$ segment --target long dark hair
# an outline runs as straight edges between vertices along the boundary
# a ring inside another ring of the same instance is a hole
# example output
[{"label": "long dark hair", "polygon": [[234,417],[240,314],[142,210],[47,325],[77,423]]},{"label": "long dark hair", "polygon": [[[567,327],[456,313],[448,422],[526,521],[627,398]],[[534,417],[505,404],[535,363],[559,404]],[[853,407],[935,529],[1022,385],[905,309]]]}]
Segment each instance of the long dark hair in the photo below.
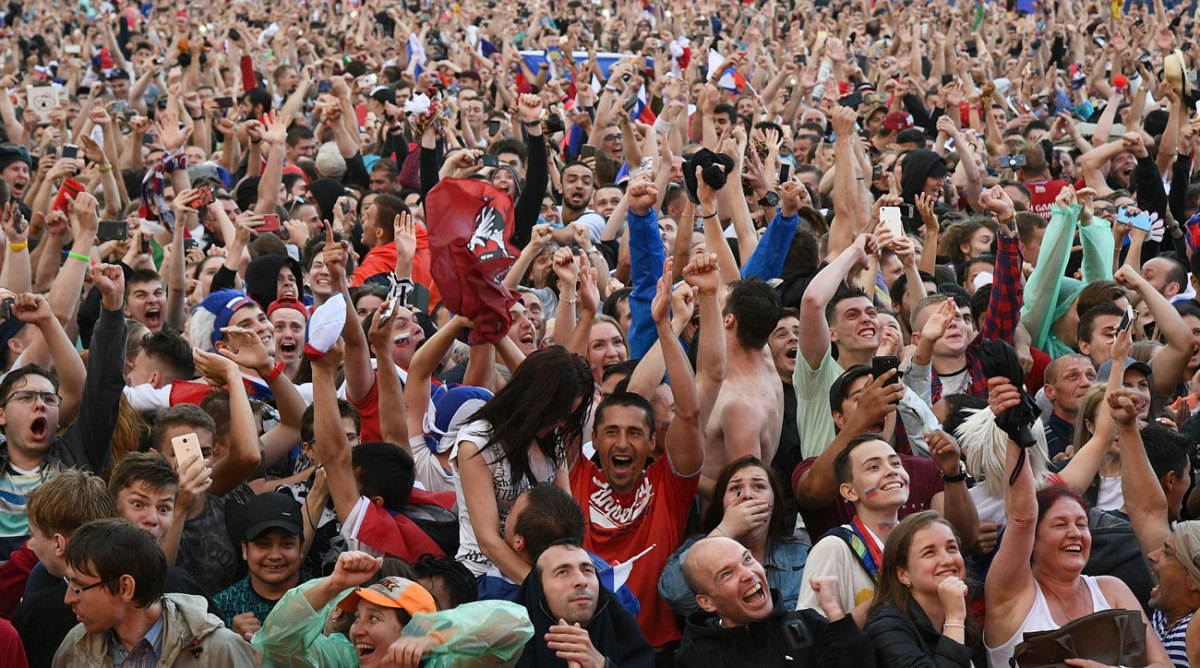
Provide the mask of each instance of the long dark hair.
[{"label": "long dark hair", "polygon": [[[908,568],[908,556],[916,533],[935,524],[941,524],[949,528],[957,543],[961,546],[961,540],[952,524],[935,510],[926,510],[908,516],[892,530],[885,543],[874,599],[868,611],[868,617],[881,609],[890,606],[896,608],[908,617],[913,617],[912,608],[916,603],[907,587],[899,581],[898,568]],[[968,646],[975,647],[982,643],[982,634],[973,616],[968,613],[964,622],[965,639]]]},{"label": "long dark hair", "polygon": [[[514,481],[527,477],[530,471],[529,448],[534,443],[547,458],[558,464],[564,460],[566,454],[557,444],[579,444],[592,405],[595,383],[586,359],[557,345],[532,353],[515,370],[508,383],[469,419],[489,421],[492,428],[488,442],[479,452],[497,445],[504,452],[500,458],[508,461]],[[553,432],[543,437],[538,436],[539,431],[562,422]],[[571,406],[576,399],[581,399],[578,407]]]},{"label": "long dark hair", "polygon": [[715,484],[713,500],[704,516],[703,531],[710,534],[721,522],[725,512],[723,498],[732,477],[742,469],[753,466],[763,470],[767,477],[774,496],[775,504],[768,526],[767,538],[769,543],[787,539],[792,536],[791,526],[795,523],[794,517],[788,522],[789,513],[784,509],[785,492],[778,475],[773,468],[765,464],[758,458],[752,455],[746,455],[728,463],[720,473]]}]

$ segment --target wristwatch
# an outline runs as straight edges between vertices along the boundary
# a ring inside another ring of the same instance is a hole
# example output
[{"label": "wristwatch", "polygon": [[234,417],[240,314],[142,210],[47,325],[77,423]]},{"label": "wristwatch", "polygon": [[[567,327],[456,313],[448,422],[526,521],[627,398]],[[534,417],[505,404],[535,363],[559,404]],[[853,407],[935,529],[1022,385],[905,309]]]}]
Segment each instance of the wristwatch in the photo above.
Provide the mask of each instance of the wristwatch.
[{"label": "wristwatch", "polygon": [[943,472],[940,474],[944,483],[954,483],[967,481],[969,477],[965,464],[960,459],[959,464],[959,472],[956,474],[948,475]]},{"label": "wristwatch", "polygon": [[780,199],[778,193],[772,191],[768,191],[765,196],[758,200],[758,205],[769,207],[774,207],[778,205]]}]

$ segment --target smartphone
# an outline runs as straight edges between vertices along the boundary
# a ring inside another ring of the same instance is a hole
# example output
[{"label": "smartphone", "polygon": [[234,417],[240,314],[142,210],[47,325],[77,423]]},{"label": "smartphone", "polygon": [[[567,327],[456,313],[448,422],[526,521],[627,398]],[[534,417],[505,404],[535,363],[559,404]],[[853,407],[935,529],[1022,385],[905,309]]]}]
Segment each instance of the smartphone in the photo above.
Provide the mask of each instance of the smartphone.
[{"label": "smartphone", "polygon": [[125,221],[109,220],[99,222],[97,233],[97,239],[102,241],[115,240],[124,240],[128,238],[128,223]]},{"label": "smartphone", "polygon": [[191,203],[194,208],[199,209],[206,207],[214,202],[214,198],[211,185],[207,185],[197,189],[196,198]]},{"label": "smartphone", "polygon": [[782,162],[780,166],[778,182],[781,184],[788,182],[790,179],[790,175],[791,167],[790,163]]},{"label": "smartphone", "polygon": [[13,308],[15,305],[15,299],[6,299],[0,302],[0,318],[7,320],[13,318]]},{"label": "smartphone", "polygon": [[[875,379],[879,379],[889,371],[895,369],[899,369],[900,359],[896,356],[877,356],[872,358],[872,374]],[[898,373],[884,383],[885,386],[901,382]]]},{"label": "smartphone", "polygon": [[795,54],[793,59],[795,63],[802,66],[806,65],[806,54]]},{"label": "smartphone", "polygon": [[61,158],[66,159],[75,159],[78,154],[78,146],[73,144],[63,144]]},{"label": "smartphone", "polygon": [[839,99],[839,105],[846,107],[856,107],[863,104],[863,96],[861,92],[856,91]]},{"label": "smartphone", "polygon": [[172,445],[175,462],[177,467],[184,463],[198,458],[202,459],[202,454],[197,434],[193,432],[172,438]]},{"label": "smartphone", "polygon": [[914,205],[910,204],[903,203],[898,206],[900,210],[902,218],[910,218],[910,219],[914,217],[915,209]]},{"label": "smartphone", "polygon": [[497,119],[492,119],[488,121],[488,130],[490,135],[496,135],[500,133],[501,125],[501,121]]},{"label": "smartphone", "polygon": [[[195,248],[199,248],[199,244],[197,240],[193,238],[185,238],[184,245],[185,253],[190,251]],[[148,238],[144,244],[147,249],[149,249]]]},{"label": "smartphone", "polygon": [[645,157],[641,160],[639,168],[639,172],[648,172],[652,171],[653,167],[654,159],[651,157]]},{"label": "smartphone", "polygon": [[1125,311],[1125,312],[1118,326],[1117,331],[1118,333],[1127,330],[1131,324],[1137,321],[1139,314],[1137,310],[1130,308]]},{"label": "smartphone", "polygon": [[626,113],[632,114],[638,103],[637,96],[629,98],[631,99],[625,103],[623,108]]},{"label": "smartphone", "polygon": [[891,234],[894,239],[898,239],[904,236],[902,222],[901,211],[898,206],[885,206],[880,208],[880,222]]},{"label": "smartphone", "polygon": [[317,89],[317,93],[325,93],[332,92],[332,88],[331,81],[327,79],[323,79],[318,82]]},{"label": "smartphone", "polygon": [[581,147],[580,158],[584,159],[591,158],[595,156],[596,147],[590,144],[586,144]]},{"label": "smartphone", "polygon": [[255,228],[255,231],[259,233],[266,232],[277,232],[281,229],[279,216],[275,214],[265,214],[263,217],[262,223]]},{"label": "smartphone", "polygon": [[975,57],[978,52],[978,48],[977,44],[975,40],[965,40],[964,45],[967,52],[969,56]]},{"label": "smartphone", "polygon": [[393,297],[387,301],[384,309],[380,314],[381,321],[385,321],[392,317],[398,302],[398,298]]},{"label": "smartphone", "polygon": [[64,53],[71,55],[77,55],[81,54],[81,46],[76,44],[69,44],[64,47]]},{"label": "smartphone", "polygon": [[1142,212],[1129,218],[1129,223],[1133,228],[1145,231],[1149,231],[1153,225],[1153,221],[1150,213],[1146,212]]},{"label": "smartphone", "polygon": [[232,108],[235,104],[233,96],[222,96],[214,98],[216,103],[219,108],[224,109]]},{"label": "smartphone", "polygon": [[1002,154],[999,158],[999,165],[1001,169],[1022,167],[1026,166],[1027,162],[1024,154],[1018,153],[1016,154]]},{"label": "smartphone", "polygon": [[477,163],[481,164],[485,167],[490,167],[494,168],[499,166],[499,161],[498,156],[489,154],[483,154],[477,159]]}]

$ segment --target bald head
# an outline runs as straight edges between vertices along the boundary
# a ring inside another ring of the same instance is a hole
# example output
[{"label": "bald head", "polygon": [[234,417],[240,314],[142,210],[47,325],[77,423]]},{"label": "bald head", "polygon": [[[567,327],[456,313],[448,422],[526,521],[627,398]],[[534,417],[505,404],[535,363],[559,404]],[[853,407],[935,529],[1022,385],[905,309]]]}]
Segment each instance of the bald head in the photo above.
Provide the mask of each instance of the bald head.
[{"label": "bald head", "polygon": [[716,614],[726,628],[762,621],[769,616],[773,607],[772,596],[764,569],[744,545],[728,538],[704,538],[691,547],[683,563],[683,577],[695,595],[697,604],[705,611]]}]

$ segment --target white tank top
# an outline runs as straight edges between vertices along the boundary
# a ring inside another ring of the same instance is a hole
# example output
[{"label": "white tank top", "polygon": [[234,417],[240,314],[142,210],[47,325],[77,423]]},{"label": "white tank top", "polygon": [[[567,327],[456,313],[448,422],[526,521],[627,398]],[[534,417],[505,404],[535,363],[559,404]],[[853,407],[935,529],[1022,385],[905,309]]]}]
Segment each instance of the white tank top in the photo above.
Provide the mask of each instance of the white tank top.
[{"label": "white tank top", "polygon": [[[1035,580],[1035,600],[1022,624],[1008,640],[998,647],[986,646],[991,668],[1008,668],[1010,660],[1017,644],[1024,640],[1024,633],[1059,629],[1060,626],[1053,618],[1042,590]],[[1111,609],[1095,578],[1091,576],[1081,575],[1088,587],[1093,603],[1093,613]]]}]

